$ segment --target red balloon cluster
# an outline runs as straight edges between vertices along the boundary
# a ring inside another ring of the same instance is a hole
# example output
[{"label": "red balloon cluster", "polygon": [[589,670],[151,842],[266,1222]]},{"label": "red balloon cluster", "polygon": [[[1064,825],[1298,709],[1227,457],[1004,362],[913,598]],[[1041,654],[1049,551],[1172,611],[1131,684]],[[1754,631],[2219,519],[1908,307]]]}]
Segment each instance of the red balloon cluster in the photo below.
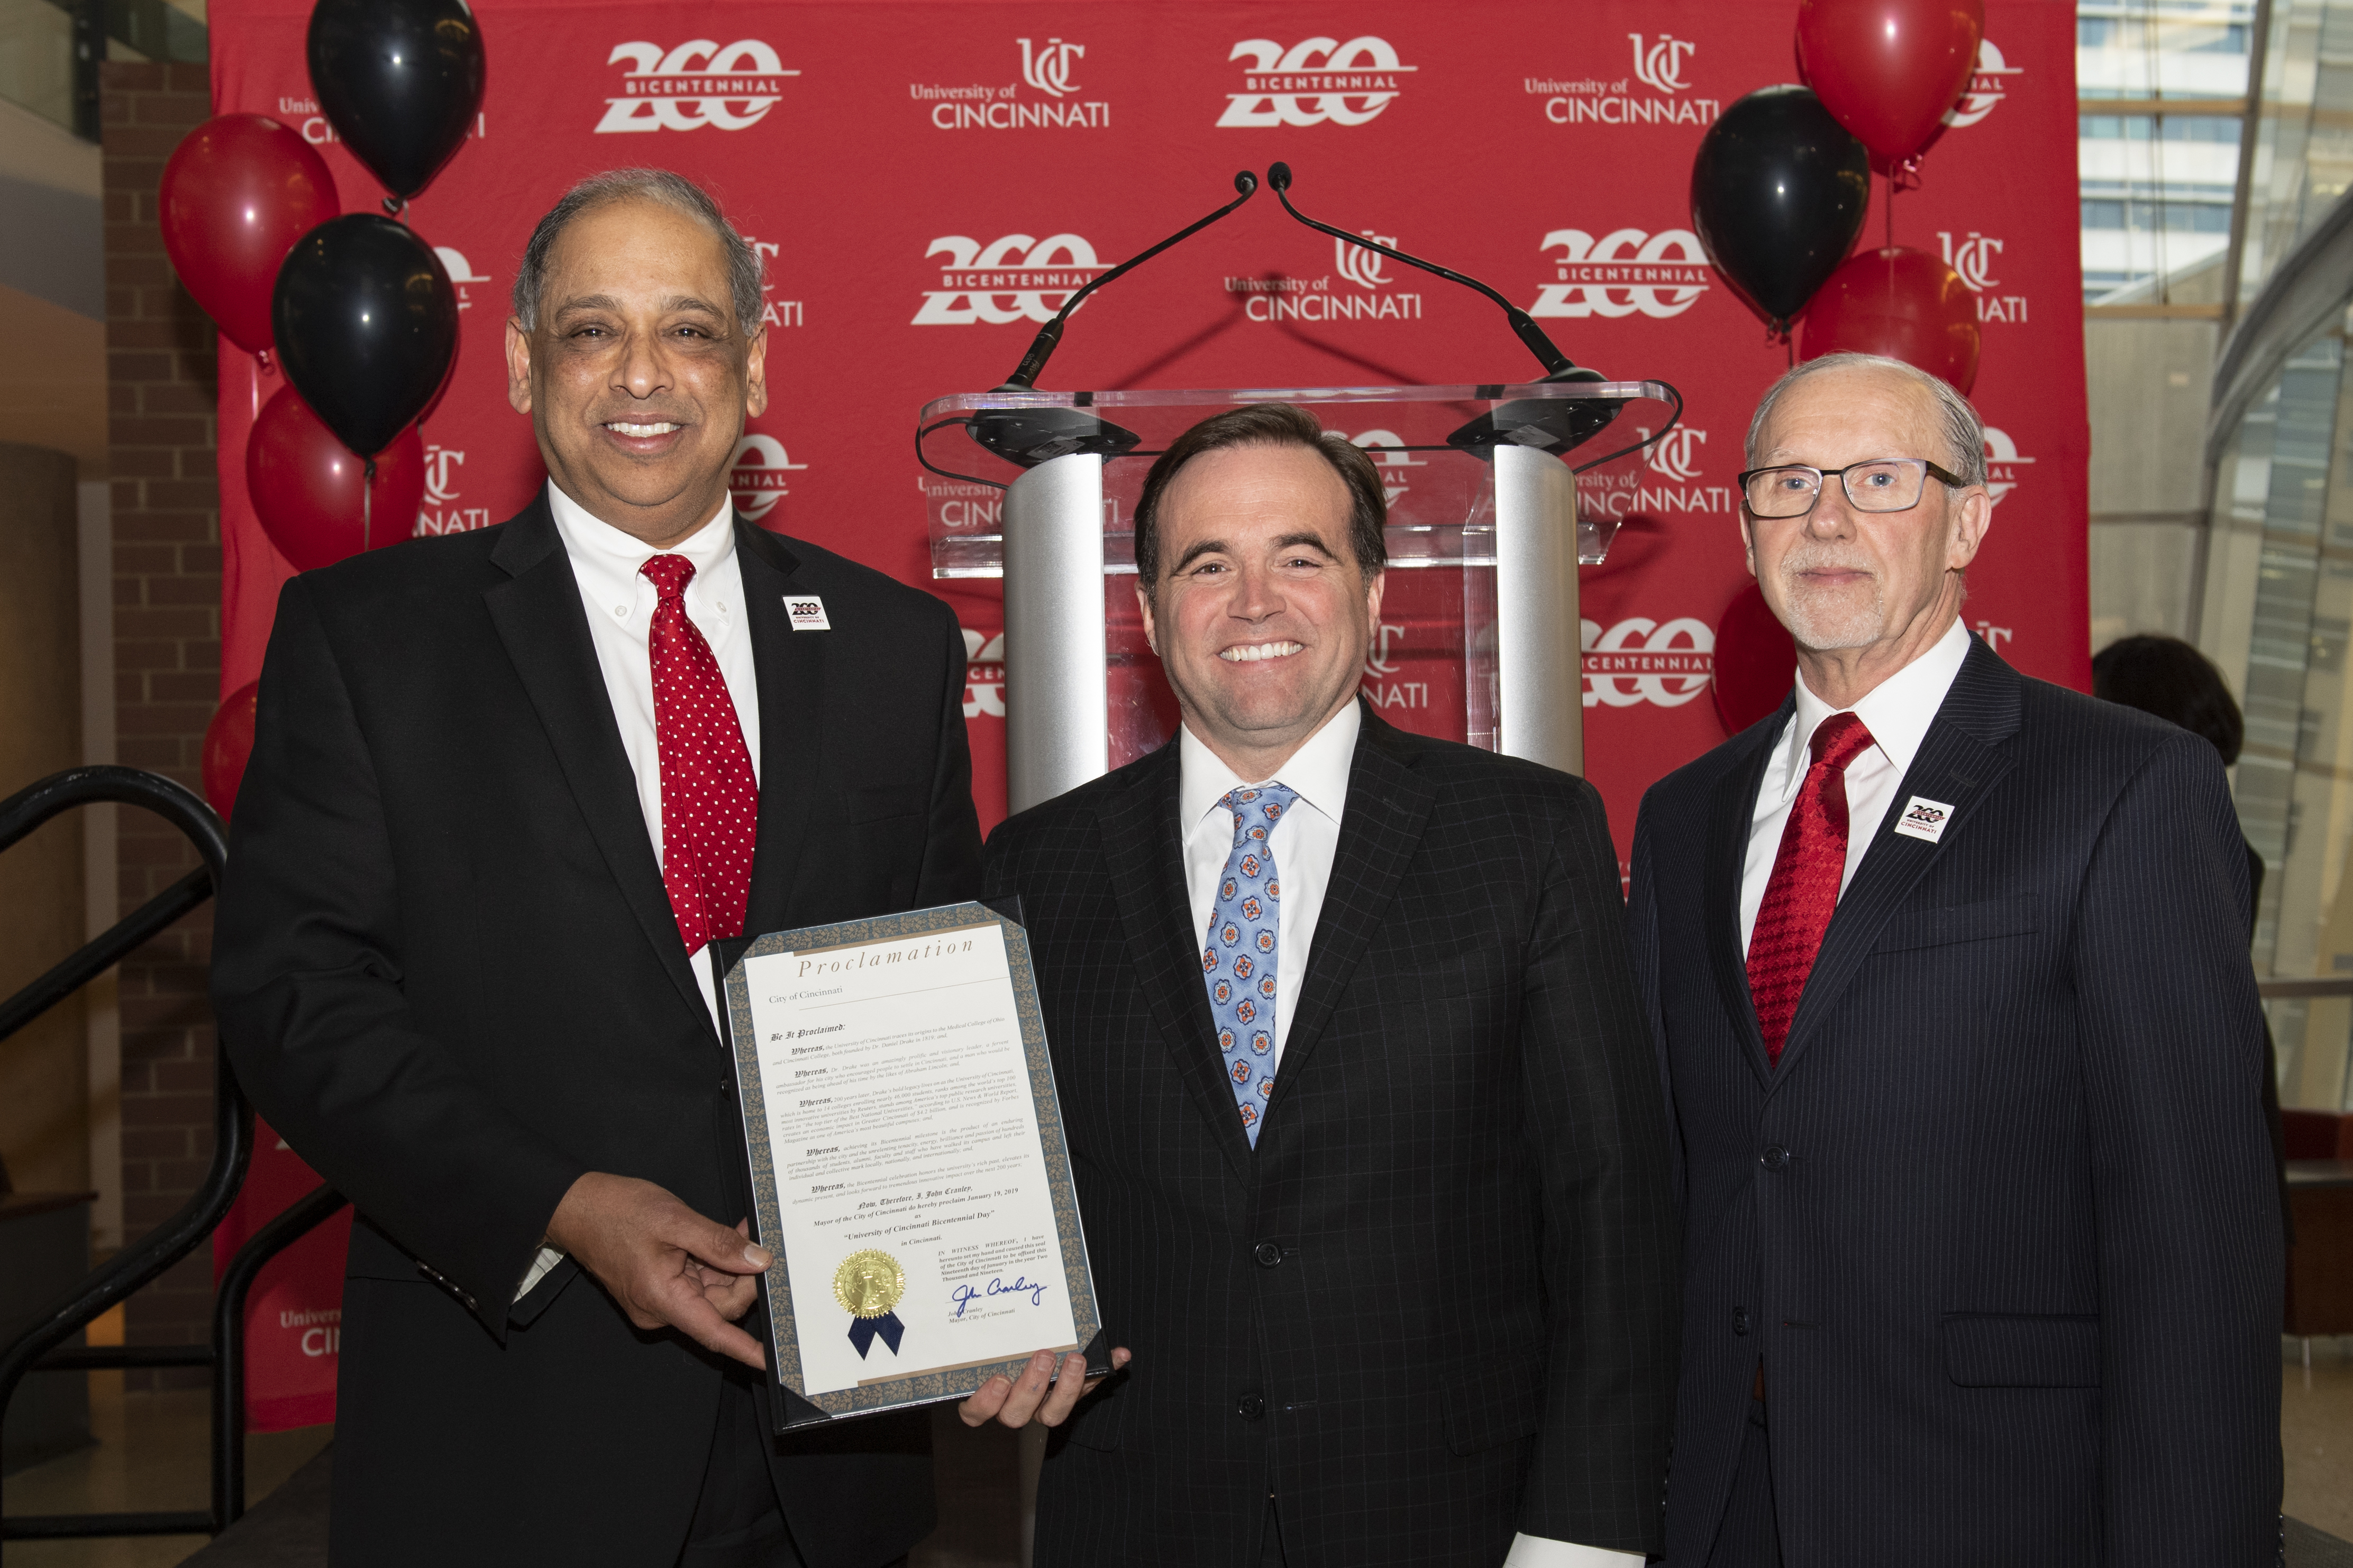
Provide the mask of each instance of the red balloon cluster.
[{"label": "red balloon cluster", "polygon": [[159,188],[160,224],[167,253],[177,276],[222,331],[248,352],[260,354],[272,345],[271,299],[279,267],[301,236],[341,212],[334,182],[322,158],[296,132],[259,114],[233,114],[210,119],[183,139],[167,163]]},{"label": "red balloon cluster", "polygon": [[1727,732],[1736,734],[1774,712],[1790,691],[1796,662],[1795,641],[1767,604],[1758,586],[1751,581],[1736,595],[1715,628],[1711,688],[1716,711]]},{"label": "red balloon cluster", "polygon": [[1800,0],[1797,34],[1798,56],[1806,79],[1833,115],[1868,148],[1880,172],[1892,173],[1924,152],[1941,132],[1943,120],[1970,79],[1984,30],[1983,0]]},{"label": "red balloon cluster", "polygon": [[279,391],[263,408],[251,429],[245,463],[248,494],[264,530],[280,553],[297,572],[312,570],[368,549],[381,548],[413,537],[425,485],[424,444],[415,425],[406,426],[371,466],[345,447],[292,388]]},{"label": "red balloon cluster", "polygon": [[258,698],[258,681],[246,684],[224,700],[206,727],[201,756],[202,786],[206,800],[222,818],[228,818],[254,744]]},{"label": "red balloon cluster", "polygon": [[1897,359],[1940,377],[1965,395],[1973,388],[1982,337],[1973,294],[1956,271],[1936,257],[1910,247],[1886,247],[1858,254],[1842,264],[1815,294],[1803,317],[1799,355],[1808,361],[1840,352],[1867,353]]}]

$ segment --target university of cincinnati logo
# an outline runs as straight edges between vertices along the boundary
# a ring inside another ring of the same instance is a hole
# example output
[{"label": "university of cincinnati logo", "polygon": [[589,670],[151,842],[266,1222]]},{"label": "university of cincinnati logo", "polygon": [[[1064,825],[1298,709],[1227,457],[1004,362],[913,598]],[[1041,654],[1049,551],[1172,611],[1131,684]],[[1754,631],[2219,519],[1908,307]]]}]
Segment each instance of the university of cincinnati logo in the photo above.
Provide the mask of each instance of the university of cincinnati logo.
[{"label": "university of cincinnati logo", "polygon": [[790,461],[785,446],[773,436],[754,433],[744,436],[737,443],[731,463],[730,489],[737,514],[748,521],[759,524],[775,508],[778,500],[789,493],[787,474],[805,469],[808,465]]},{"label": "university of cincinnati logo", "polygon": [[1377,118],[1399,94],[1401,76],[1418,68],[1401,64],[1396,49],[1386,40],[1367,34],[1342,42],[1327,37],[1314,37],[1287,48],[1269,38],[1246,39],[1233,46],[1229,61],[1245,60],[1243,91],[1228,93],[1228,106],[1216,123],[1220,128],[1306,127],[1328,122],[1344,126],[1364,125]]},{"label": "university of cincinnati logo", "polygon": [[1055,99],[1082,90],[1072,79],[1072,60],[1083,58],[1086,50],[1082,45],[1065,43],[1058,37],[1050,37],[1043,48],[1033,51],[1032,40],[1024,37],[1018,41],[1021,55],[1023,81]]},{"label": "university of cincinnati logo", "polygon": [[[1385,270],[1388,258],[1380,253],[1335,237],[1334,243],[1335,269],[1343,279],[1365,289],[1371,290],[1386,287],[1392,281]],[[1377,235],[1370,230],[1364,230],[1364,237],[1393,248],[1397,246],[1397,237]]]},{"label": "university of cincinnati logo", "polygon": [[[1627,35],[1631,47],[1631,78],[1561,79],[1535,76],[1522,79],[1525,94],[1545,96],[1544,113],[1551,123],[1565,125],[1592,123],[1614,126],[1660,124],[1709,125],[1719,116],[1720,103],[1712,98],[1678,98],[1694,85],[1683,75],[1688,58],[1697,53],[1697,43],[1662,33],[1654,40],[1640,33]],[[1633,81],[1650,89],[1650,95],[1630,95],[1627,89]]]},{"label": "university of cincinnati logo", "polygon": [[1706,690],[1713,677],[1714,632],[1706,623],[1693,617],[1677,617],[1662,624],[1640,616],[1624,619],[1605,629],[1595,620],[1580,621],[1584,677],[1583,706],[1634,707],[1646,702],[1671,709],[1691,702]]},{"label": "university of cincinnati logo", "polygon": [[415,530],[417,535],[437,535],[467,531],[489,526],[491,520],[486,508],[459,506],[459,469],[466,463],[466,452],[430,443],[425,452],[425,484]]},{"label": "university of cincinnati logo", "polygon": [[[1699,454],[1709,439],[1707,430],[1679,424],[1645,449],[1639,470],[1611,466],[1579,478],[1577,504],[1587,522],[1622,519],[1637,513],[1662,518],[1673,514],[1732,515],[1736,501],[1732,485],[1704,483]],[[1648,426],[1635,426],[1634,434],[1647,442],[1652,434]]]},{"label": "university of cincinnati logo", "polygon": [[1944,123],[1956,129],[1977,125],[1988,117],[2007,94],[2004,78],[2024,72],[2022,68],[2009,67],[2000,48],[1989,39],[1982,39],[1971,80],[1959,100],[1943,117]]},{"label": "university of cincinnati logo", "polygon": [[1428,709],[1430,705],[1430,681],[1398,679],[1410,671],[1398,653],[1398,646],[1409,639],[1409,626],[1400,624],[1377,623],[1373,629],[1374,635],[1358,688],[1367,702],[1378,709]]},{"label": "university of cincinnati logo", "polygon": [[471,303],[468,285],[492,281],[488,276],[475,274],[468,258],[460,252],[450,247],[436,246],[434,251],[456,289],[460,311],[471,307]]},{"label": "university of cincinnati logo", "polygon": [[742,131],[759,123],[779,101],[783,78],[800,76],[800,70],[784,68],[776,51],[763,40],[741,39],[723,47],[710,39],[691,39],[666,52],[651,42],[635,41],[616,45],[606,64],[629,64],[619,97],[606,99],[607,110],[594,131],[598,133],[693,131],[709,125],[723,131]]},{"label": "university of cincinnati logo", "polygon": [[1681,71],[1683,58],[1696,50],[1696,43],[1674,38],[1672,35],[1662,33],[1655,43],[1646,43],[1644,34],[1628,34],[1632,46],[1634,77],[1658,92],[1671,94],[1687,89],[1692,84],[1682,79]]},{"label": "university of cincinnati logo", "polygon": [[1043,323],[1050,320],[1070,295],[1104,270],[1090,241],[1067,231],[1040,238],[1019,233],[1004,236],[986,246],[967,237],[952,235],[932,240],[925,258],[944,256],[940,288],[925,291],[924,302],[912,320],[917,325],[1007,324],[1025,321]]},{"label": "university of cincinnati logo", "polygon": [[1637,228],[1620,228],[1596,238],[1579,228],[1553,229],[1545,236],[1540,248],[1562,252],[1555,263],[1556,279],[1546,284],[1529,313],[1535,317],[1619,318],[1639,314],[1652,319],[1669,319],[1685,312],[1709,287],[1710,269],[1696,234],[1675,227],[1650,234]]},{"label": "university of cincinnati logo", "polygon": [[2029,319],[2027,297],[1992,294],[2001,281],[1991,275],[1995,258],[2004,249],[2004,241],[1969,230],[1957,245],[1951,231],[1937,231],[1944,259],[1976,296],[1977,315],[1980,322],[2024,322]]},{"label": "university of cincinnati logo", "polygon": [[1018,38],[1022,85],[1043,98],[1021,102],[1021,86],[975,82],[961,85],[910,84],[911,98],[932,103],[928,119],[939,130],[1009,130],[1038,127],[1103,129],[1110,126],[1111,103],[1102,100],[1078,100],[1075,96],[1084,89],[1075,79],[1078,61],[1085,58],[1085,46],[1050,37],[1042,46],[1030,37]]},{"label": "university of cincinnati logo", "polygon": [[1985,449],[1988,469],[1987,489],[1990,502],[1997,505],[2018,486],[2021,478],[2020,469],[2035,462],[2034,458],[2020,456],[2014,440],[2001,430],[1989,426],[1985,429]]}]

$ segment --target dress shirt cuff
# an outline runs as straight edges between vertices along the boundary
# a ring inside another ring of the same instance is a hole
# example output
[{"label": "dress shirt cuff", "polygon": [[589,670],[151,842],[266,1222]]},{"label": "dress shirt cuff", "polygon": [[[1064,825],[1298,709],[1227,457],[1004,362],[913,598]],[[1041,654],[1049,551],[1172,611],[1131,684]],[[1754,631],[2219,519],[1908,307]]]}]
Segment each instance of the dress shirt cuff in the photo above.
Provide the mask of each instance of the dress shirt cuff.
[{"label": "dress shirt cuff", "polygon": [[1593,1547],[1546,1538],[1534,1537],[1523,1533],[1516,1535],[1503,1568],[1643,1568],[1644,1555]]},{"label": "dress shirt cuff", "polygon": [[539,1249],[533,1261],[514,1294],[513,1300],[519,1301],[550,1272],[561,1263],[565,1256],[560,1249],[543,1245]]}]

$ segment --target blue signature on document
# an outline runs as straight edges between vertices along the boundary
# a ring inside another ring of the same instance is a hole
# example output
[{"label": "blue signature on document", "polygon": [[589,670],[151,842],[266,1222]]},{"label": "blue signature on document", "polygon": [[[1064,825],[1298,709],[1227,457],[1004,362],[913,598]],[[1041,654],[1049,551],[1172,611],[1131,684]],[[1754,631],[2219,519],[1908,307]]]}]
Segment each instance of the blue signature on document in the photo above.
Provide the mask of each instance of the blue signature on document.
[{"label": "blue signature on document", "polygon": [[1022,1275],[1018,1275],[1009,1283],[997,1277],[992,1278],[984,1288],[976,1288],[969,1284],[959,1284],[952,1289],[951,1298],[955,1306],[955,1318],[960,1320],[970,1302],[984,1296],[1028,1294],[1033,1306],[1042,1305],[1042,1295],[1051,1287],[1047,1283],[1031,1283]]}]

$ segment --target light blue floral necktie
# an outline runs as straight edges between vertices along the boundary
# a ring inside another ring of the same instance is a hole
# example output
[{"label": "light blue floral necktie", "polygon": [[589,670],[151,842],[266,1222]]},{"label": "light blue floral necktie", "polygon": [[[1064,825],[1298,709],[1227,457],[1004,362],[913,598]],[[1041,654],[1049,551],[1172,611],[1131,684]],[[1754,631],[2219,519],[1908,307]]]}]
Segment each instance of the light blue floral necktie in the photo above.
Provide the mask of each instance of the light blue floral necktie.
[{"label": "light blue floral necktie", "polygon": [[1234,843],[1219,881],[1201,959],[1224,1067],[1248,1138],[1253,1148],[1273,1084],[1279,930],[1279,881],[1270,840],[1273,826],[1296,800],[1294,792],[1277,783],[1228,792],[1217,804],[1234,814]]}]

